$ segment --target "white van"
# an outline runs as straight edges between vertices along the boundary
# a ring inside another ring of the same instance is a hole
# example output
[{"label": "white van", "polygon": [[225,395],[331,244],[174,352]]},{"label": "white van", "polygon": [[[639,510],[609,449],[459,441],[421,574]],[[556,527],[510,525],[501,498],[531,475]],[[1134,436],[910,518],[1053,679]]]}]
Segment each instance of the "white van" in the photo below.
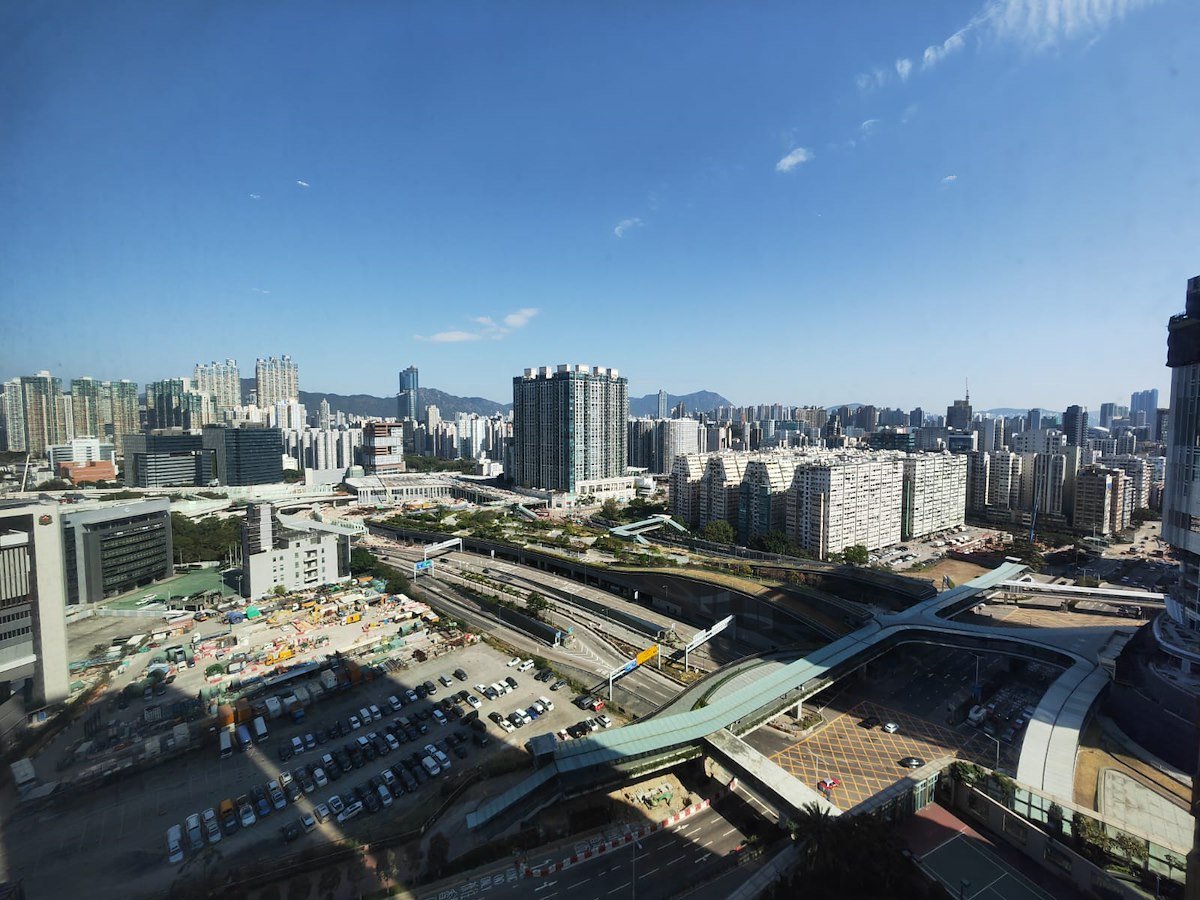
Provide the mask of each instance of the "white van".
[{"label": "white van", "polygon": [[437,763],[429,756],[426,756],[422,758],[421,762],[427,773],[432,777],[439,775],[441,770]]},{"label": "white van", "polygon": [[534,663],[532,659],[526,659],[516,667],[518,672],[526,672],[532,670],[534,667]]},{"label": "white van", "polygon": [[168,860],[169,864],[179,863],[184,857],[184,852],[182,844],[182,829],[179,824],[175,824],[167,830],[166,837],[168,852]]},{"label": "white van", "polygon": [[545,697],[537,697],[538,701],[542,704],[546,711],[554,711],[554,703],[549,699]]},{"label": "white van", "polygon": [[378,795],[383,807],[386,808],[391,806],[393,802],[393,798],[391,793],[386,786],[380,784],[377,788]]}]

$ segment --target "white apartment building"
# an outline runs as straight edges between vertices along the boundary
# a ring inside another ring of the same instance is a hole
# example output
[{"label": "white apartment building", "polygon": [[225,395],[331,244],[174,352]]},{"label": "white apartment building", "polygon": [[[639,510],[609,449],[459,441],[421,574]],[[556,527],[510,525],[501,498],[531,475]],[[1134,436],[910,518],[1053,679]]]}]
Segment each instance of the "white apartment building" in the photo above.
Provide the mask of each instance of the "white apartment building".
[{"label": "white apartment building", "polygon": [[206,365],[198,363],[194,366],[194,383],[196,391],[213,396],[218,411],[232,409],[241,405],[241,386],[240,373],[236,359],[226,359],[224,363],[212,362]]},{"label": "white apartment building", "polygon": [[1132,510],[1149,508],[1150,489],[1153,482],[1153,468],[1150,459],[1129,454],[1119,455],[1114,454],[1100,457],[1098,463],[1105,468],[1122,470],[1127,477],[1125,489],[1129,497],[1129,504]]},{"label": "white apartment building", "polygon": [[1009,439],[1009,446],[1012,451],[1021,454],[1041,454],[1061,452],[1062,448],[1066,446],[1066,435],[1060,431],[1052,429],[1040,429],[1021,432],[1011,435]]},{"label": "white apartment building", "polygon": [[990,470],[987,505],[992,508],[1004,510],[1014,510],[1019,508],[1021,503],[1021,483],[1023,459],[1019,454],[1007,451],[1001,451],[990,454]]},{"label": "white apartment building", "polygon": [[967,456],[967,508],[973,512],[982,512],[987,510],[991,476],[991,454],[986,451],[971,451]]},{"label": "white apartment building", "polygon": [[706,458],[698,454],[685,454],[676,457],[671,470],[669,482],[669,503],[672,516],[692,527],[698,524],[700,516],[700,498],[701,482],[706,468]]},{"label": "white apartment building", "polygon": [[308,589],[349,580],[349,540],[334,534],[320,531],[300,532],[282,527],[275,516],[272,505],[265,504],[249,504],[243,526],[243,573],[241,585],[241,595],[253,600],[269,595],[278,585],[289,591]]},{"label": "white apartment building", "polygon": [[903,457],[898,454],[846,454],[802,463],[797,466],[788,496],[786,524],[788,536],[793,543],[821,560],[858,543],[873,549],[900,543],[902,530],[902,498],[904,483]]},{"label": "white apartment building", "polygon": [[729,452],[710,456],[706,463],[705,473],[701,480],[699,495],[700,512],[697,524],[701,527],[713,521],[725,521],[736,526],[740,488],[749,454]]},{"label": "white apartment building", "polygon": [[736,527],[739,541],[745,543],[774,531],[784,532],[787,520],[787,494],[791,486],[797,463],[797,457],[790,454],[758,455],[747,462],[739,493],[738,517]]},{"label": "white apartment building", "polygon": [[906,540],[921,537],[961,525],[965,518],[967,471],[968,460],[964,455],[946,453],[932,454],[911,454],[903,457],[904,486],[902,538]]}]

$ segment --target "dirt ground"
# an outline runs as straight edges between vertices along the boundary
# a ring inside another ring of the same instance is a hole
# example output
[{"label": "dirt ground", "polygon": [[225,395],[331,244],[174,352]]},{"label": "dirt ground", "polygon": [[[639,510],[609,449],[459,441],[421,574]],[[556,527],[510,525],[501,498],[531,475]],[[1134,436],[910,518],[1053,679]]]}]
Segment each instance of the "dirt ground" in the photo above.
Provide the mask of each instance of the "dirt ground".
[{"label": "dirt ground", "polygon": [[914,577],[931,580],[940,591],[943,576],[948,575],[955,586],[961,585],[989,571],[987,568],[968,562],[946,558],[930,568],[910,573],[900,569],[898,574],[910,574]]},{"label": "dirt ground", "polygon": [[1184,809],[1190,809],[1191,789],[1129,754],[1103,734],[1099,725],[1093,722],[1085,730],[1081,737],[1076,763],[1074,795],[1074,802],[1089,809],[1097,809],[1097,791],[1098,779],[1103,769],[1110,768],[1119,770]]}]

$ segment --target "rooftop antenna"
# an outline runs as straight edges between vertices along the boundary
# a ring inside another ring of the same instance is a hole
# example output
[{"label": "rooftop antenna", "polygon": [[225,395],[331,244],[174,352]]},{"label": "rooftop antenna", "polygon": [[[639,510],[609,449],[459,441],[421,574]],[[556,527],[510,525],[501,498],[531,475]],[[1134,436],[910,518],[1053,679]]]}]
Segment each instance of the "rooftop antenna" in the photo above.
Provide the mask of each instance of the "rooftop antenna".
[{"label": "rooftop antenna", "polygon": [[970,402],[969,393],[969,378],[965,378],[965,400],[968,406]]}]

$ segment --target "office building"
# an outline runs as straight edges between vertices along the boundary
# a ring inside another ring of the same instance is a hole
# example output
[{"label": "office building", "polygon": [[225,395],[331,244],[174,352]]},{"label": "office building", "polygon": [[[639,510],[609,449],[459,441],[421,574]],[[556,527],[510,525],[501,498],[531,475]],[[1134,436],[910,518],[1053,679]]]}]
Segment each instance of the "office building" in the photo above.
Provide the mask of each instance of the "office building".
[{"label": "office building", "polygon": [[1107,536],[1118,532],[1129,526],[1129,511],[1125,493],[1125,473],[1119,469],[1109,469],[1098,466],[1086,466],[1076,474],[1074,495],[1073,526],[1077,531],[1095,536]]},{"label": "office building", "polygon": [[919,538],[964,524],[967,489],[968,456],[948,453],[909,454],[903,457],[903,481],[901,538],[906,540]]},{"label": "office building", "polygon": [[921,428],[924,424],[924,411],[920,406],[910,411],[908,424],[910,428]]},{"label": "office building", "polygon": [[367,422],[363,428],[362,457],[365,474],[372,475],[398,474],[406,471],[404,456],[405,432],[405,424],[393,422]]},{"label": "office building", "polygon": [[1154,426],[1158,404],[1158,389],[1149,389],[1133,393],[1131,397],[1129,412],[1130,425],[1134,427],[1149,426]]},{"label": "office building", "polygon": [[1027,420],[1027,431],[1036,432],[1042,428],[1042,411],[1038,408],[1032,408],[1028,411]]},{"label": "office building", "polygon": [[628,416],[628,382],[614,369],[576,365],[559,365],[554,371],[547,367],[525,369],[524,375],[513,378],[513,462],[512,481],[519,486],[574,495],[580,483],[624,476],[627,458],[626,427]]},{"label": "office building", "polygon": [[243,486],[280,483],[283,479],[282,469],[283,447],[281,429],[256,427],[230,428],[219,426],[207,426],[202,433],[202,447],[213,454],[212,464],[214,477],[220,485]]},{"label": "office building", "polygon": [[216,483],[212,451],[205,449],[202,437],[198,434],[175,431],[123,435],[123,442],[125,449],[122,483],[131,487],[207,486]]},{"label": "office building", "polygon": [[397,416],[399,420],[409,419],[415,422],[419,421],[421,408],[419,400],[419,375],[417,367],[410,366],[399,373],[398,411]]},{"label": "office building", "polygon": [[1167,457],[1163,501],[1162,536],[1171,546],[1179,561],[1180,577],[1165,599],[1169,622],[1157,621],[1155,625],[1160,648],[1168,655],[1172,665],[1190,678],[1192,693],[1200,693],[1200,492],[1193,489],[1200,476],[1200,457],[1195,448],[1200,445],[1200,275],[1188,280],[1185,313],[1172,317],[1169,323],[1167,364],[1171,371],[1171,392],[1167,433]]},{"label": "office building", "polygon": [[323,530],[317,525],[289,527],[282,524],[269,503],[253,503],[248,505],[242,532],[243,572],[241,582],[241,595],[250,599],[258,599],[273,592],[279,587],[288,592],[310,589],[349,580],[350,540],[347,536]]},{"label": "office building", "polygon": [[1107,429],[1111,429],[1115,417],[1117,404],[1113,403],[1101,403],[1099,411],[1099,427]]},{"label": "office building", "polygon": [[793,482],[788,493],[786,528],[789,541],[820,560],[851,546],[862,545],[872,549],[900,543],[902,530],[903,464],[899,456],[883,455],[849,454],[800,464],[795,470]]},{"label": "office building", "polygon": [[37,706],[61,703],[67,699],[69,692],[68,657],[65,618],[65,600],[63,542],[60,507],[57,503],[0,502],[0,681],[7,682],[11,690],[19,692],[25,679],[31,679],[33,703]]},{"label": "office building", "polygon": [[170,502],[166,497],[131,503],[105,504],[98,508],[63,512],[62,521],[67,605],[95,603],[169,577],[173,574],[173,553]]},{"label": "office building", "polygon": [[256,388],[256,403],[259,407],[271,408],[280,402],[299,402],[299,390],[298,367],[289,356],[285,355],[280,358],[272,357],[265,359],[260,358],[256,360],[255,380]]},{"label": "office building", "polygon": [[1082,447],[1087,437],[1088,427],[1088,415],[1087,408],[1073,405],[1067,408],[1063,415],[1063,432],[1068,446]]},{"label": "office building", "polygon": [[92,437],[76,437],[69,442],[48,448],[47,455],[51,468],[55,470],[63,463],[72,463],[83,464],[95,462],[107,462],[111,463],[115,461],[115,448],[111,443]]},{"label": "office building", "polygon": [[966,399],[956,400],[947,408],[946,419],[946,427],[953,430],[964,431],[969,430],[973,417],[973,412],[968,395]]},{"label": "office building", "polygon": [[234,409],[242,405],[240,370],[235,359],[226,359],[223,363],[211,362],[207,365],[198,363],[194,367],[193,383],[196,391],[200,393],[210,395],[218,412]]}]

